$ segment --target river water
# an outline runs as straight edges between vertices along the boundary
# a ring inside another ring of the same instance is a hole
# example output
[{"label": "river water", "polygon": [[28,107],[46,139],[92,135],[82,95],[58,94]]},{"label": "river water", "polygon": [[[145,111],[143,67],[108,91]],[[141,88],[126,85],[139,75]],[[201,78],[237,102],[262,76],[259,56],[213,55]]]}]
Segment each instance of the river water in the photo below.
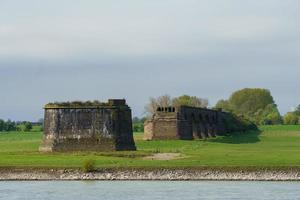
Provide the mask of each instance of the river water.
[{"label": "river water", "polygon": [[0,182],[0,199],[7,200],[83,200],[114,200],[118,199],[127,200],[187,200],[210,199],[253,199],[257,200],[261,199],[268,200],[300,199],[300,182],[249,182],[213,181],[180,181],[176,182],[158,181],[23,181],[14,181],[10,182]]}]

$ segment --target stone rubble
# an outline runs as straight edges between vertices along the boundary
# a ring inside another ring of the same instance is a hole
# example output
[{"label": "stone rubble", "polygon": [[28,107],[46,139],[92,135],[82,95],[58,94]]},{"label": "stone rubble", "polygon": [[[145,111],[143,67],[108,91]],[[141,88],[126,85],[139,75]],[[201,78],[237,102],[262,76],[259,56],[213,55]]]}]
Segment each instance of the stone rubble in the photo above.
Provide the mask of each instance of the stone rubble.
[{"label": "stone rubble", "polygon": [[113,170],[109,169],[96,172],[84,173],[79,170],[21,170],[9,169],[3,170],[0,170],[0,181],[11,180],[167,180],[171,181],[180,180],[236,180],[259,181],[300,181],[300,171],[295,170],[281,171],[270,170],[250,171],[239,171],[233,172],[217,170],[182,170],[178,169],[144,170]]}]

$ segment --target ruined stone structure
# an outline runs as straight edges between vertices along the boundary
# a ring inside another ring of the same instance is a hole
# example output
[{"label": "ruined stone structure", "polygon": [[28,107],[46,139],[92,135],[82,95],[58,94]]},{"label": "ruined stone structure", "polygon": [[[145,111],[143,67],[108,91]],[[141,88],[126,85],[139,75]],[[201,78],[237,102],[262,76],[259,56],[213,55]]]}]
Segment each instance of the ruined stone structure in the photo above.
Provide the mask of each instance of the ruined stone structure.
[{"label": "ruined stone structure", "polygon": [[147,120],[144,125],[144,140],[163,139],[184,139],[188,140],[196,138],[200,138],[215,137],[216,135],[223,134],[227,132],[225,122],[226,117],[230,114],[223,112],[220,110],[214,110],[210,109],[200,108],[185,106],[180,106],[179,108],[171,107],[161,107],[157,108],[157,112],[153,115],[151,119]]},{"label": "ruined stone structure", "polygon": [[44,126],[44,134],[42,143],[40,147],[40,151],[99,151],[126,150],[136,150],[136,149],[133,137],[131,109],[127,105],[125,100],[113,99],[115,100],[109,100],[108,103],[95,103],[87,102],[78,104],[74,103],[47,104],[45,107]]}]

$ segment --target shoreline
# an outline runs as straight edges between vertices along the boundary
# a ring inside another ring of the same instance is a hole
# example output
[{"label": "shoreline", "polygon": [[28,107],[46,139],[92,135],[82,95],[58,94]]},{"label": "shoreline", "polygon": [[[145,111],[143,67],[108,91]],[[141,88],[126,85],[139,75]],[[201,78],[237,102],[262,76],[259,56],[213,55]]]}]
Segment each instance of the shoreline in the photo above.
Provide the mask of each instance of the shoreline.
[{"label": "shoreline", "polygon": [[123,169],[119,170],[113,169],[109,169],[99,170],[95,172],[85,173],[77,169],[41,169],[37,170],[29,169],[0,169],[0,181],[77,181],[88,180],[111,181],[133,181],[137,180],[150,181],[300,181],[300,170],[258,170],[250,171],[240,170],[236,171],[216,170],[184,169],[156,169],[152,170],[134,169]]}]

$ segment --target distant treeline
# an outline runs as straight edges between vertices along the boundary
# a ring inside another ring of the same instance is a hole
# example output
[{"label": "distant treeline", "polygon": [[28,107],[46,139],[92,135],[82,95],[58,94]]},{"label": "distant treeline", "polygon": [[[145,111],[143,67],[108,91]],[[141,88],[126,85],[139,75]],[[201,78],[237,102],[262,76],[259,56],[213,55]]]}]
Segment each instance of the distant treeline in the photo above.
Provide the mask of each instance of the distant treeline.
[{"label": "distant treeline", "polygon": [[29,131],[33,131],[31,130],[35,127],[34,126],[38,127],[38,130],[42,130],[42,123],[36,122],[32,123],[34,122],[25,121],[19,122],[21,121],[14,122],[16,121],[6,120],[0,119],[0,132],[18,131],[26,132]]},{"label": "distant treeline", "polygon": [[145,122],[147,118],[145,117],[142,118],[134,117],[132,121],[133,123],[133,131],[136,132],[144,132],[144,122]]}]

